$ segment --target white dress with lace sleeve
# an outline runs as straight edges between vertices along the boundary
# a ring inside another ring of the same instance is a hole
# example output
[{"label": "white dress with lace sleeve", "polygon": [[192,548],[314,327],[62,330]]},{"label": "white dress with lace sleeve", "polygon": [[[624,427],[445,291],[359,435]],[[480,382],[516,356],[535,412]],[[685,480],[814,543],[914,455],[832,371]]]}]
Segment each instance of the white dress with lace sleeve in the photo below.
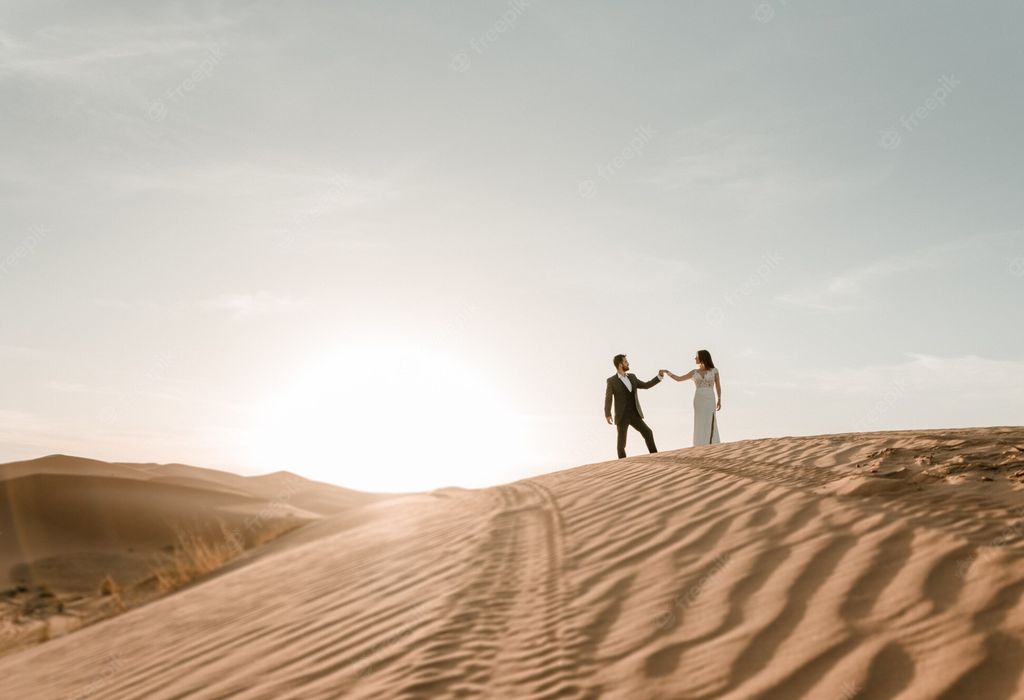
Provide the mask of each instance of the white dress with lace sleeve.
[{"label": "white dress with lace sleeve", "polygon": [[693,379],[696,387],[693,401],[694,415],[693,444],[696,445],[720,443],[715,405],[716,406],[715,380],[718,373],[717,367],[706,371],[694,370]]}]

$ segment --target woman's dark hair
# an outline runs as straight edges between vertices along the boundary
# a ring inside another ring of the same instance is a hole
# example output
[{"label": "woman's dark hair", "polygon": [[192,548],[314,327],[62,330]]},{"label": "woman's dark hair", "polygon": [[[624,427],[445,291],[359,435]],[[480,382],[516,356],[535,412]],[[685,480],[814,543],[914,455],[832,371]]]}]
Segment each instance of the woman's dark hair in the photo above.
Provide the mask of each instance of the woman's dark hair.
[{"label": "woman's dark hair", "polygon": [[697,351],[697,355],[700,362],[704,365],[705,369],[710,369],[715,367],[710,353],[706,349],[702,349]]},{"label": "woman's dark hair", "polygon": [[624,354],[618,354],[613,357],[613,364],[617,370],[619,366],[626,357]]}]

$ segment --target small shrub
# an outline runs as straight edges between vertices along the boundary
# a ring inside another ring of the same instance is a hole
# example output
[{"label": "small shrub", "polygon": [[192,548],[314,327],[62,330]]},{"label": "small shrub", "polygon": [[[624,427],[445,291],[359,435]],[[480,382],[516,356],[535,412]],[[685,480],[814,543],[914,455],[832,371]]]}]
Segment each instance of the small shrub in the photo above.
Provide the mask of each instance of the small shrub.
[{"label": "small shrub", "polygon": [[112,576],[108,574],[102,581],[99,588],[99,592],[101,596],[120,595],[121,591],[121,587]]}]

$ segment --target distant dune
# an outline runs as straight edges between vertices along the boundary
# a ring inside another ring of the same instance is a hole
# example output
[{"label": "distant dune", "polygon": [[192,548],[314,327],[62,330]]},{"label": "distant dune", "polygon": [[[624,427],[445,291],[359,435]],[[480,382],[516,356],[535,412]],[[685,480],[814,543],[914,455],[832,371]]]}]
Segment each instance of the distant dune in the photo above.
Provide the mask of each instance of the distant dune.
[{"label": "distant dune", "polygon": [[[0,653],[47,639],[146,602],[202,576],[245,560],[265,543],[329,516],[351,512],[378,497],[313,481],[285,472],[249,477],[179,464],[110,463],[66,455],[56,455],[0,466]],[[183,557],[199,555],[198,569],[183,570]],[[162,580],[155,574],[173,567],[174,581]]]},{"label": "distant dune", "polygon": [[[3,694],[13,698],[401,698],[428,697],[549,698],[1012,698],[1024,695],[1024,427],[791,437],[726,443],[579,467],[487,489],[448,489],[383,499],[318,485],[296,492],[290,515],[307,523],[190,586],[70,634],[0,658]],[[73,556],[90,542],[116,542],[113,550],[164,545],[167,533],[143,513],[248,515],[290,479],[207,474],[180,465],[152,468],[53,458],[48,472],[24,464],[0,466],[2,497],[21,509],[2,523],[4,563],[12,565],[11,525],[36,553]]]}]

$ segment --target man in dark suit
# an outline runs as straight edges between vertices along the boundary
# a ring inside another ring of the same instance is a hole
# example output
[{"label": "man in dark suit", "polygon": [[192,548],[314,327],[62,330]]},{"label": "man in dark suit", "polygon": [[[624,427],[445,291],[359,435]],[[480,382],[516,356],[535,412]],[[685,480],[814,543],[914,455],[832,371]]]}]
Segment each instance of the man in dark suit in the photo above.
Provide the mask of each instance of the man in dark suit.
[{"label": "man in dark suit", "polygon": [[[613,357],[613,363],[616,368],[616,374],[607,379],[604,407],[607,423],[616,425],[618,434],[617,447],[619,459],[626,457],[625,447],[628,427],[632,426],[639,431],[644,438],[650,453],[657,452],[652,431],[643,419],[643,414],[638,399],[637,390],[650,388],[661,381],[661,373],[647,382],[640,381],[634,374],[628,372],[629,364],[625,355],[620,354]],[[612,409],[613,397],[615,410],[613,422]]]}]

